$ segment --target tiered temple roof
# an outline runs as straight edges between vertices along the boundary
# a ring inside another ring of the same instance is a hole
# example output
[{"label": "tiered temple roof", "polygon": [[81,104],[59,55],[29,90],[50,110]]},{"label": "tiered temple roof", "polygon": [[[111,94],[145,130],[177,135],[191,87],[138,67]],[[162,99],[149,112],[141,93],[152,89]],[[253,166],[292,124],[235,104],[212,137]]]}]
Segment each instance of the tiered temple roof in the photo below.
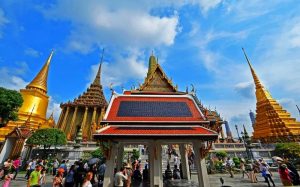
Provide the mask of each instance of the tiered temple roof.
[{"label": "tiered temple roof", "polygon": [[253,139],[262,141],[263,142],[270,142],[291,141],[299,141],[300,129],[300,123],[296,121],[296,119],[291,117],[290,113],[283,109],[283,108],[271,95],[268,90],[266,90],[260,81],[251,64],[245,52],[244,53],[247,61],[251,71],[254,81],[256,92],[256,101],[257,99],[256,108],[256,118],[255,122],[253,135]]},{"label": "tiered temple roof", "polygon": [[58,123],[58,127],[66,133],[68,140],[74,140],[77,133],[82,128],[83,141],[92,141],[92,134],[99,126],[107,106],[107,102],[103,93],[103,89],[101,83],[101,76],[102,60],[101,60],[96,77],[87,90],[87,91],[82,94],[72,102],[69,102],[61,104],[62,111],[60,115]]},{"label": "tiered temple roof", "polygon": [[98,106],[96,107],[103,106],[107,106],[107,102],[104,96],[102,87],[101,82],[101,73],[102,63],[100,63],[98,71],[96,76],[93,82],[89,87],[86,92],[85,92],[81,95],[78,96],[73,102],[69,102],[62,104],[62,106],[66,105],[83,106]]}]

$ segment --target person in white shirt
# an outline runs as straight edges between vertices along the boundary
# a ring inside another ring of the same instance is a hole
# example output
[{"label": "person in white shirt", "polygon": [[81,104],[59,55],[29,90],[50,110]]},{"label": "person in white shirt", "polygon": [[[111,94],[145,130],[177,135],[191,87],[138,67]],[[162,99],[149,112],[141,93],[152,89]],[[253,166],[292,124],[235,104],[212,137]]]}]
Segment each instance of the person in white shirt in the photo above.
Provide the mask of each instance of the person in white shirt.
[{"label": "person in white shirt", "polygon": [[115,187],[123,187],[124,185],[124,180],[125,182],[128,178],[127,174],[126,169],[125,170],[122,166],[120,170],[120,171],[116,173],[114,179],[114,183]]},{"label": "person in white shirt", "polygon": [[231,178],[233,178],[234,177],[233,172],[232,168],[233,170],[233,161],[229,159],[231,158],[229,156],[226,161],[226,167],[229,173]]}]

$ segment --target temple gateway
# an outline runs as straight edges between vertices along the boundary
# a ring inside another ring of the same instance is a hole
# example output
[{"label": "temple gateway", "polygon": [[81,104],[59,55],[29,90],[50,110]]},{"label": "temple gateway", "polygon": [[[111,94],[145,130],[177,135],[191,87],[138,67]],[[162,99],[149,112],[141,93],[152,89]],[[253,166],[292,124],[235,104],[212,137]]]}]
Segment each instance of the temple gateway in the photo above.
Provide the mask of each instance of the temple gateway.
[{"label": "temple gateway", "polygon": [[152,54],[149,60],[149,67],[147,76],[143,84],[137,89],[126,91],[122,94],[113,93],[105,114],[101,123],[101,128],[93,136],[99,143],[106,156],[107,168],[105,172],[104,185],[105,187],[113,186],[114,172],[114,168],[120,169],[122,167],[124,146],[131,145],[144,145],[147,149],[149,158],[150,184],[151,187],[163,187],[162,159],[162,146],[173,144],[179,145],[183,175],[183,179],[190,179],[189,169],[187,155],[187,147],[192,145],[195,155],[195,166],[197,170],[199,186],[208,187],[209,183],[205,161],[205,156],[208,152],[213,142],[217,140],[222,122],[218,115],[213,115],[208,109],[204,108],[197,98],[194,92],[179,92],[167,76]]}]

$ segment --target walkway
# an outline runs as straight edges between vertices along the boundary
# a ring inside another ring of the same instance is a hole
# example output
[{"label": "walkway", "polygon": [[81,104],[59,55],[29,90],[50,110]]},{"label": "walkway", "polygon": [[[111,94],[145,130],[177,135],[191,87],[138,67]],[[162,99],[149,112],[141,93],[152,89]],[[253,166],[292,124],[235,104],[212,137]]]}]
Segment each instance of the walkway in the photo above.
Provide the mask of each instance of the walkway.
[{"label": "walkway", "polygon": [[[215,174],[213,175],[209,175],[209,176],[211,187],[221,187],[220,178],[221,177],[225,180],[224,186],[241,187],[267,187],[267,184],[263,182],[263,178],[259,176],[258,180],[262,182],[252,184],[249,179],[241,179],[241,174],[235,176],[235,178],[230,178],[228,174]],[[193,181],[197,180],[197,176],[196,175],[192,175],[192,182],[180,181],[170,181],[172,182],[167,185],[165,186],[190,187],[198,187],[197,183]],[[27,184],[25,179],[24,178],[24,174],[19,174],[21,175],[18,175],[17,179],[11,182],[11,187],[23,187]],[[282,185],[280,181],[279,177],[277,173],[274,173],[274,176],[273,176],[275,183],[277,187],[281,187]],[[47,176],[47,183],[44,187],[52,187],[52,176]],[[2,182],[1,180],[0,185],[1,186],[2,186]]]}]

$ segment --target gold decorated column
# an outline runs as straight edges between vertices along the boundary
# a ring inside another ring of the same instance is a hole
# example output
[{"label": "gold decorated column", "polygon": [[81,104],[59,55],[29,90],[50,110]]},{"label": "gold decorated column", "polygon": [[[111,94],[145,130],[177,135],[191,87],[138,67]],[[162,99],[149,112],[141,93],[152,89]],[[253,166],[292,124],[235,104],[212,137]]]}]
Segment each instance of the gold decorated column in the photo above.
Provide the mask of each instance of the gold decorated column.
[{"label": "gold decorated column", "polygon": [[[97,125],[100,124],[100,123],[102,120],[105,114],[105,112],[106,108],[104,107],[100,109],[102,110],[101,111],[100,116],[99,116]],[[101,129],[101,124],[100,127]]]},{"label": "gold decorated column", "polygon": [[63,108],[61,113],[59,117],[59,119],[57,124],[57,128],[61,128],[62,121],[64,117],[66,110],[67,109]]},{"label": "gold decorated column", "polygon": [[88,111],[88,107],[85,107],[85,110],[82,123],[81,127],[83,131],[83,138],[87,138],[87,128],[85,127],[86,125],[87,115]]},{"label": "gold decorated column", "polygon": [[91,131],[87,134],[90,134],[88,136],[88,140],[91,140],[92,138],[92,134],[95,132],[97,124],[96,121],[97,107],[94,107],[94,110],[92,116],[91,124],[91,128],[89,130]]},{"label": "gold decorated column", "polygon": [[67,139],[70,140],[72,135],[74,135],[75,126],[74,128],[75,124],[76,116],[77,116],[78,106],[76,106],[74,111],[70,125],[70,127],[67,135]]},{"label": "gold decorated column", "polygon": [[96,122],[96,119],[97,107],[94,107],[94,110],[92,116],[92,121],[91,119],[92,123],[94,123]]},{"label": "gold decorated column", "polygon": [[69,112],[70,107],[68,105],[64,116],[64,118],[61,126],[61,130],[64,131],[65,131],[65,127],[66,125],[67,119]]}]

